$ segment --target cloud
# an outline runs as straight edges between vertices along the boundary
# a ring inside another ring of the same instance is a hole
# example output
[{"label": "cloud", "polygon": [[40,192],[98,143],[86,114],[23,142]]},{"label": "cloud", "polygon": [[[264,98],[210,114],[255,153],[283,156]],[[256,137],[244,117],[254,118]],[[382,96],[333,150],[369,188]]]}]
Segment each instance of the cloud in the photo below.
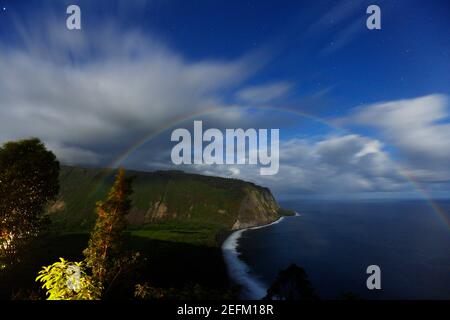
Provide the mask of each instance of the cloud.
[{"label": "cloud", "polygon": [[358,9],[362,9],[361,3],[354,1],[341,1],[336,1],[334,6],[333,6],[324,14],[312,25],[309,28],[307,32],[314,35],[317,32],[325,30],[323,29],[333,28],[349,19],[350,17],[354,16]]},{"label": "cloud", "polygon": [[239,178],[268,186],[278,195],[310,196],[319,194],[324,195],[336,195],[355,196],[361,193],[388,192],[398,192],[409,191],[411,187],[397,169],[395,164],[390,158],[380,141],[354,134],[347,135],[309,138],[302,139],[294,138],[281,142],[280,149],[280,168],[279,173],[273,176],[259,176],[258,166],[241,165],[205,166],[185,166],[184,169],[204,174],[215,175],[226,177],[235,177],[237,168],[239,171]]},{"label": "cloud", "polygon": [[450,180],[450,149],[449,145],[450,137],[450,130],[448,102],[448,97],[444,95],[434,94],[416,98],[391,101],[378,103],[355,109],[349,117],[339,121],[350,126],[361,126],[374,128],[381,137],[399,152],[399,158],[407,171],[418,179],[430,181],[435,180],[440,181],[444,179]]},{"label": "cloud", "polygon": [[258,104],[270,102],[283,96],[288,93],[292,86],[290,83],[281,82],[265,85],[248,87],[241,90],[237,93],[237,99],[246,103],[253,103]]},{"label": "cloud", "polygon": [[353,40],[357,38],[364,30],[365,26],[365,20],[360,18],[355,19],[355,20],[344,27],[339,29],[339,31],[335,34],[333,38],[319,53],[319,54],[324,56],[329,55],[337,51],[342,48]]},{"label": "cloud", "polygon": [[[295,188],[314,193],[339,193],[385,191],[392,191],[400,188],[403,180],[396,171],[395,166],[383,148],[381,141],[353,134],[349,135],[325,137],[317,141],[299,140],[295,139],[286,142],[283,147],[280,162],[285,165],[280,170],[282,180],[291,181]],[[295,184],[293,178],[297,180]]]},{"label": "cloud", "polygon": [[97,165],[100,161],[100,157],[95,153],[91,151],[82,149],[82,148],[62,146],[58,143],[53,143],[49,142],[46,146],[50,149],[56,154],[58,155],[58,160],[65,164],[70,165]]},{"label": "cloud", "polygon": [[336,1],[334,5],[314,22],[307,30],[307,35],[311,38],[321,38],[325,37],[327,39],[318,54],[322,56],[326,56],[336,52],[355,39],[366,29],[365,22],[365,10],[367,6],[360,2],[356,1]]},{"label": "cloud", "polygon": [[[153,133],[156,137],[127,160],[130,167],[141,169],[171,169],[169,136],[167,130],[173,127],[191,127],[193,119],[204,120],[205,127],[226,128],[288,128],[295,120],[292,115],[282,116],[269,110],[250,110],[241,105],[270,104],[286,97],[295,84],[283,81],[257,86],[246,85],[267,61],[263,54],[251,52],[232,59],[210,59],[192,60],[183,56],[152,34],[121,28],[111,23],[96,26],[95,32],[86,31],[73,33],[55,26],[55,22],[50,16],[44,29],[18,23],[15,27],[20,39],[13,44],[0,41],[0,142],[33,136],[42,138],[64,163],[73,164],[106,165],[143,137]],[[358,109],[340,122],[350,126],[373,127],[381,137],[370,138],[359,134],[312,136],[308,138],[288,138],[280,143],[280,170],[276,176],[260,176],[258,166],[186,166],[180,169],[207,174],[244,179],[268,186],[277,194],[311,195],[316,194],[354,194],[364,192],[402,192],[410,189],[393,161],[386,143],[396,147],[400,154],[400,161],[415,176],[436,186],[449,181],[450,133],[446,96],[433,95],[414,99],[378,103]],[[353,36],[350,28],[348,32],[342,31],[342,46]],[[351,9],[343,9],[338,22],[346,22]],[[204,110],[221,110],[204,115]]]},{"label": "cloud", "polygon": [[[0,94],[2,101],[0,108],[0,141],[36,136],[51,144],[59,157],[68,163],[83,162],[92,162],[108,158],[149,132],[157,132],[169,124],[211,108],[228,107],[223,101],[223,93],[231,90],[254,74],[260,66],[259,53],[250,53],[232,60],[205,59],[198,61],[191,61],[178,54],[154,36],[134,30],[121,29],[113,24],[98,25],[95,31],[70,32],[50,18],[42,29],[35,26],[16,23],[20,41],[14,45],[0,41]],[[237,107],[216,117],[231,121],[243,116]]]}]

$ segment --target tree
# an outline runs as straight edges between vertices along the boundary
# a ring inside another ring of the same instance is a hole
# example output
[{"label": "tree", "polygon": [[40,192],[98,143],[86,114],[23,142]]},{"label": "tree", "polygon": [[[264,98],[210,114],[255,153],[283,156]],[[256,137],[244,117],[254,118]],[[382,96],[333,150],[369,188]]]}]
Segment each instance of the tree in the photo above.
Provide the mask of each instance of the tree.
[{"label": "tree", "polygon": [[70,262],[60,257],[60,261],[45,267],[40,271],[36,281],[39,281],[43,283],[42,288],[47,289],[47,300],[99,300],[101,295],[101,288],[94,281],[85,271],[85,266],[83,262]]},{"label": "tree", "polygon": [[281,300],[316,300],[318,299],[309,281],[306,273],[303,268],[299,267],[292,263],[287,269],[280,271],[275,281],[267,291],[267,295],[264,299],[270,300],[274,299]]},{"label": "tree", "polygon": [[127,227],[126,217],[131,209],[132,179],[126,176],[124,169],[120,169],[105,202],[99,201],[96,205],[96,211],[98,216],[87,247],[83,252],[85,256],[85,261],[72,263],[62,259],[52,265],[43,268],[35,280],[43,282],[43,288],[47,290],[48,300],[94,300],[102,298],[106,295],[114,282],[123,274],[131,273],[130,271],[136,264],[140,253],[128,254],[123,251],[124,233]]},{"label": "tree", "polygon": [[361,297],[355,293],[348,291],[350,292],[345,292],[338,296],[337,299],[340,300],[361,300]]},{"label": "tree", "polygon": [[152,286],[146,282],[142,284],[135,284],[134,297],[139,300],[155,300],[159,299],[178,300],[228,300],[237,299],[238,294],[238,290],[235,288],[224,290],[220,290],[203,286],[197,283],[190,283],[182,287],[174,288],[161,288]]},{"label": "tree", "polygon": [[44,145],[39,139],[34,138],[15,142],[9,142],[0,147],[0,267],[9,265],[19,260],[19,254],[24,249],[31,239],[35,238],[49,223],[48,216],[44,215],[45,207],[49,201],[53,200],[57,197],[59,190],[59,163],[54,154],[46,149]]},{"label": "tree", "polygon": [[87,265],[91,269],[94,280],[107,289],[124,269],[124,266],[133,262],[133,257],[125,257],[122,252],[122,248],[124,240],[124,232],[127,227],[127,222],[126,217],[130,211],[131,205],[130,197],[132,193],[132,178],[126,177],[125,170],[120,169],[116,177],[114,184],[107,197],[106,201],[97,203],[96,210],[98,216],[87,247],[84,251]]}]

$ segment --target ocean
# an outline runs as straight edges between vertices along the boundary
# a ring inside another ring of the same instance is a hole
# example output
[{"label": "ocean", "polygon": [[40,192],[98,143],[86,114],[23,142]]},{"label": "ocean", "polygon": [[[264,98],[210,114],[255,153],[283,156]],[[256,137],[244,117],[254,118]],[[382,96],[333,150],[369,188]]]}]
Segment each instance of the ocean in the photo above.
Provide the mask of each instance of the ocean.
[{"label": "ocean", "polygon": [[[304,268],[317,294],[323,299],[337,299],[350,292],[364,299],[450,299],[450,229],[442,215],[450,216],[450,201],[436,202],[441,209],[440,215],[427,202],[417,201],[364,201],[346,202],[316,201],[291,201],[282,203],[283,207],[295,210],[300,216],[283,218],[272,225],[236,232],[223,244],[224,254],[232,278],[243,286],[242,298],[253,299],[261,298],[280,270],[293,263]],[[366,281],[369,275],[365,271],[369,265],[378,265],[381,270],[381,290],[367,290]]]}]

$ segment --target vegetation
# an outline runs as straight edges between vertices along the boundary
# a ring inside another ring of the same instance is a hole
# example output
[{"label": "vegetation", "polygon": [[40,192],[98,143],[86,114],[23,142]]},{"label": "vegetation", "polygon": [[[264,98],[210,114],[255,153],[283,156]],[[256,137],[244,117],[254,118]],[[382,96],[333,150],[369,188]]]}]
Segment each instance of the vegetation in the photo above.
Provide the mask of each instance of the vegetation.
[{"label": "vegetation", "polygon": [[111,283],[121,269],[122,255],[124,236],[124,232],[127,227],[127,222],[126,217],[130,211],[131,205],[130,195],[132,194],[131,179],[125,175],[125,171],[120,169],[112,188],[105,202],[98,202],[96,210],[98,215],[96,224],[91,234],[88,246],[84,253],[87,265],[92,271],[93,276],[102,286],[107,282]]},{"label": "vegetation", "polygon": [[196,284],[190,284],[182,288],[168,288],[168,289],[152,287],[147,283],[136,285],[134,294],[136,299],[145,300],[165,299],[168,300],[216,300],[233,299],[238,296],[238,288],[232,288],[224,291],[222,290],[216,290]]},{"label": "vegetation", "polygon": [[[36,280],[43,282],[43,286],[47,291],[48,299],[53,300],[57,299],[74,300],[85,299],[89,300],[98,299],[110,290],[116,280],[135,263],[139,255],[127,255],[123,253],[124,233],[127,227],[127,216],[131,207],[130,195],[132,194],[132,179],[125,174],[125,170],[120,169],[106,200],[98,202],[96,210],[98,218],[89,240],[88,246],[84,251],[85,261],[72,264],[63,259],[41,270]],[[89,271],[88,275],[85,269]]]},{"label": "vegetation", "polygon": [[[268,189],[238,180],[203,176],[174,171],[149,173],[133,172],[133,192],[130,178],[126,177],[124,171],[62,167],[58,175],[59,165],[54,155],[47,151],[38,139],[7,143],[0,151],[0,177],[2,194],[1,211],[3,221],[0,225],[3,248],[6,242],[7,226],[15,228],[17,234],[23,234],[22,238],[13,238],[27,243],[28,250],[21,263],[0,272],[0,298],[33,299],[43,298],[43,292],[47,298],[68,300],[117,298],[164,299],[223,299],[237,296],[237,289],[230,287],[220,245],[236,221],[258,223],[266,222],[257,219],[275,220],[281,212]],[[49,225],[49,232],[43,237],[36,236]],[[23,182],[18,192],[14,191],[13,184]],[[28,224],[34,227],[20,233]],[[30,199],[22,199],[22,194],[29,195]],[[27,161],[12,161],[21,157]],[[138,251],[144,254],[131,254]]]},{"label": "vegetation", "polygon": [[[268,221],[260,222],[265,223],[276,220],[278,207],[269,190],[244,181],[184,173],[179,171],[135,172],[129,171],[135,178],[133,183],[132,206],[128,219],[132,230],[145,230],[144,234],[149,235],[167,226],[168,232],[173,226],[180,231],[193,227],[195,233],[200,229],[213,231],[205,238],[208,246],[220,230],[230,230],[239,215],[253,219],[262,218],[253,214],[254,206],[250,205],[244,210],[241,205],[249,195],[256,194],[267,195],[267,201],[261,205],[260,212],[267,212]],[[51,208],[54,230],[60,232],[89,232],[95,224],[96,217],[93,213],[97,200],[107,197],[109,187],[113,182],[114,170],[105,170],[68,167],[62,167],[60,178],[61,184],[61,191],[58,200],[58,206]],[[174,242],[179,240],[180,232],[172,232]],[[205,237],[205,232],[197,233],[200,237]],[[192,234],[186,233],[187,237],[192,240]]]},{"label": "vegetation", "polygon": [[0,147],[0,266],[6,267],[20,260],[20,256],[29,244],[31,240],[36,238],[48,225],[48,217],[43,214],[46,205],[57,196],[59,189],[59,164],[54,154],[46,149],[44,145],[37,138],[15,142],[9,142]]},{"label": "vegetation", "polygon": [[225,234],[228,230],[219,224],[210,223],[206,223],[199,221],[166,221],[157,223],[149,224],[131,229],[131,234],[135,236],[149,238],[157,240],[191,244],[196,245],[203,245],[211,247],[217,246],[220,239],[218,238],[221,234]]},{"label": "vegetation", "polygon": [[96,300],[100,299],[102,288],[86,272],[84,262],[76,262],[72,263],[60,258],[61,260],[49,266],[45,267],[40,271],[36,281],[39,281],[43,283],[43,288],[47,290],[48,300]]},{"label": "vegetation", "polygon": [[280,208],[278,211],[278,213],[282,216],[295,216],[296,213],[293,211],[288,209]]},{"label": "vegetation", "polygon": [[270,300],[276,299],[275,300],[317,300],[318,298],[313,289],[303,268],[299,267],[292,263],[287,269],[280,271],[276,279],[268,290],[265,299]]},{"label": "vegetation", "polygon": [[338,300],[342,300],[355,301],[362,300],[362,298],[360,296],[353,292],[345,292],[343,293],[337,297]]}]

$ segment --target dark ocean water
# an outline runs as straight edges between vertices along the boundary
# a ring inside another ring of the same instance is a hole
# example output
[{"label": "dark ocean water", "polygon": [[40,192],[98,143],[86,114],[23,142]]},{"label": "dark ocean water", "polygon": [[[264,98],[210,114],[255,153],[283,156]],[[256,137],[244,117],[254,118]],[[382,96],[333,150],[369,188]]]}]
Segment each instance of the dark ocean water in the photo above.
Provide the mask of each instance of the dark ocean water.
[{"label": "dark ocean water", "polygon": [[[265,228],[245,231],[238,241],[238,250],[243,261],[249,266],[250,272],[249,276],[257,279],[266,286],[273,281],[279,270],[294,262],[305,269],[313,286],[321,298],[333,299],[346,292],[352,292],[365,299],[450,299],[450,230],[443,220],[427,203],[419,201],[387,202],[299,202],[283,202],[284,207],[295,210],[300,213],[300,217],[288,217],[279,223]],[[369,291],[366,286],[366,267],[373,264],[381,267],[381,290]],[[450,216],[450,201],[440,201],[439,205],[446,214]]]}]

